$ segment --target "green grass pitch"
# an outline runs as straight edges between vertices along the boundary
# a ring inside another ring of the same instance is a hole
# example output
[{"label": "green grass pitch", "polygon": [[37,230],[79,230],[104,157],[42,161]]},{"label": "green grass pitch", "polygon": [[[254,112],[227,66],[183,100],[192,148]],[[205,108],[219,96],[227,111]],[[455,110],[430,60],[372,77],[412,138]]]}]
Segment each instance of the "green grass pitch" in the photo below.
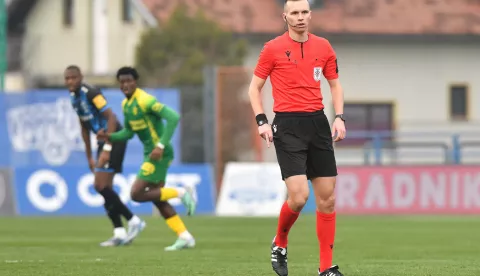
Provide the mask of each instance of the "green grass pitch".
[{"label": "green grass pitch", "polygon": [[[132,245],[118,248],[100,248],[97,244],[111,235],[110,221],[103,217],[87,218],[0,218],[0,276],[37,276],[96,275],[107,276],[136,275],[140,276],[159,275],[171,276],[192,275],[216,275],[220,276],[247,275],[275,275],[270,266],[270,244],[275,232],[276,218],[224,218],[199,216],[183,219],[198,241],[195,249],[178,252],[164,252],[163,248],[173,243],[175,237],[160,218],[147,217],[147,228]],[[334,263],[338,263],[346,276],[387,276],[394,275],[415,276],[480,275],[480,220],[473,216],[356,216],[339,216],[337,220],[337,238],[335,246]],[[302,215],[292,230],[289,240],[289,269],[292,276],[316,275],[318,264],[318,247],[315,231],[315,217],[311,215]]]}]

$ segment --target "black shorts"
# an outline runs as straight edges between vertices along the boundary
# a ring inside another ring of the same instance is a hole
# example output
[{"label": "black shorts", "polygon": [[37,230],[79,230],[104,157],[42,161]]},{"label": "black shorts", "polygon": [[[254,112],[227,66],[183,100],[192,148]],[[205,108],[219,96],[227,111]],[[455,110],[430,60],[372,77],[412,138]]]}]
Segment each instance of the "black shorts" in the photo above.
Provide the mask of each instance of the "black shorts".
[{"label": "black shorts", "polygon": [[272,124],[273,139],[276,151],[277,159],[280,167],[283,180],[291,176],[300,175],[306,175],[309,180],[318,177],[332,177],[337,175],[337,170],[331,131],[329,122],[323,110],[311,113],[277,113]]},{"label": "black shorts", "polygon": [[[123,169],[123,163],[125,155],[127,144],[127,142],[117,142],[112,144],[112,149],[110,155],[110,161],[102,168],[95,168],[95,171],[104,172],[118,173],[122,173]],[[97,161],[103,148],[104,144],[105,143],[102,143],[98,145],[97,157]]]}]

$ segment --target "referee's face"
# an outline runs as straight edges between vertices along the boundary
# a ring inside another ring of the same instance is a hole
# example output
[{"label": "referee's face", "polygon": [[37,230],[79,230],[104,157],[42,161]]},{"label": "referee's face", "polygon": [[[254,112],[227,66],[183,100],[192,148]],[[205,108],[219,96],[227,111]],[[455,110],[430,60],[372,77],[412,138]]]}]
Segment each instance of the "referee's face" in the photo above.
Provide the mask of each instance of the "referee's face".
[{"label": "referee's face", "polygon": [[298,0],[296,1],[289,1],[285,4],[284,11],[284,19],[288,26],[288,28],[298,32],[303,32],[307,30],[309,22],[311,18],[311,14],[309,2],[306,0]]},{"label": "referee's face", "polygon": [[118,80],[120,84],[120,88],[125,95],[126,97],[130,97],[135,91],[137,87],[135,78],[131,75],[120,75],[118,79]]}]

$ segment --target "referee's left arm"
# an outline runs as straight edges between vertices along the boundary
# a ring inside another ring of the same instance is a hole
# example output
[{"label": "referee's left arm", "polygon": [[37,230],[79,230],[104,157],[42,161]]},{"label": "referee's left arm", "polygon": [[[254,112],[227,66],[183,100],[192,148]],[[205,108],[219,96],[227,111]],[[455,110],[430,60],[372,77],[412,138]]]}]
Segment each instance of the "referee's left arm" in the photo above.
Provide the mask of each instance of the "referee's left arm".
[{"label": "referee's left arm", "polygon": [[[332,96],[332,101],[334,106],[335,114],[338,115],[343,115],[344,109],[344,96],[343,89],[339,80],[338,72],[339,74],[338,63],[337,58],[334,50],[330,44],[328,44],[329,52],[329,56],[325,66],[323,73],[329,84]],[[332,131],[332,135],[337,135],[334,141],[339,141],[344,139],[346,134],[345,125],[343,119],[339,118],[336,116],[333,124]]]},{"label": "referee's left arm", "polygon": [[335,52],[329,43],[329,57],[325,65],[324,75],[328,82],[330,87],[334,109],[336,114],[343,114],[344,105],[344,101],[343,90],[339,80],[339,72],[337,58]]},{"label": "referee's left arm", "polygon": [[334,106],[335,114],[343,114],[344,108],[344,102],[343,89],[340,82],[338,78],[336,79],[328,80],[332,96],[332,101]]}]

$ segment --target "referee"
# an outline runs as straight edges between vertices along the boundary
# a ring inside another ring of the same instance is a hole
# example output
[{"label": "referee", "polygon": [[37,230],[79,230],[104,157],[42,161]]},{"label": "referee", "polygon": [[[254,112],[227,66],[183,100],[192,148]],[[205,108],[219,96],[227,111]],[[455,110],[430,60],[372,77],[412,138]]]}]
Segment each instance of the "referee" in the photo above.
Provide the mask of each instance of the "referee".
[{"label": "referee", "polygon": [[[337,173],[332,137],[339,141],[345,138],[345,127],[343,115],[343,92],[338,77],[338,66],[335,52],[327,40],[309,33],[308,26],[311,19],[311,12],[308,0],[285,0],[283,17],[289,29],[286,33],[266,43],[260,54],[249,90],[250,101],[255,114],[260,136],[266,140],[267,146],[273,141],[282,176],[288,191],[288,198],[281,208],[276,235],[271,246],[271,262],[273,270],[280,276],[288,276],[287,259],[287,251],[288,233],[298,217],[309,196],[308,179],[312,182],[317,209],[316,231],[319,243],[320,261],[318,273],[321,276],[343,276],[338,266],[332,264],[336,220],[334,191]],[[323,97],[319,87],[322,73],[327,80],[330,86],[336,116],[331,131],[328,120],[324,112]],[[262,105],[261,90],[269,76],[272,85],[275,117],[270,126]]]}]

